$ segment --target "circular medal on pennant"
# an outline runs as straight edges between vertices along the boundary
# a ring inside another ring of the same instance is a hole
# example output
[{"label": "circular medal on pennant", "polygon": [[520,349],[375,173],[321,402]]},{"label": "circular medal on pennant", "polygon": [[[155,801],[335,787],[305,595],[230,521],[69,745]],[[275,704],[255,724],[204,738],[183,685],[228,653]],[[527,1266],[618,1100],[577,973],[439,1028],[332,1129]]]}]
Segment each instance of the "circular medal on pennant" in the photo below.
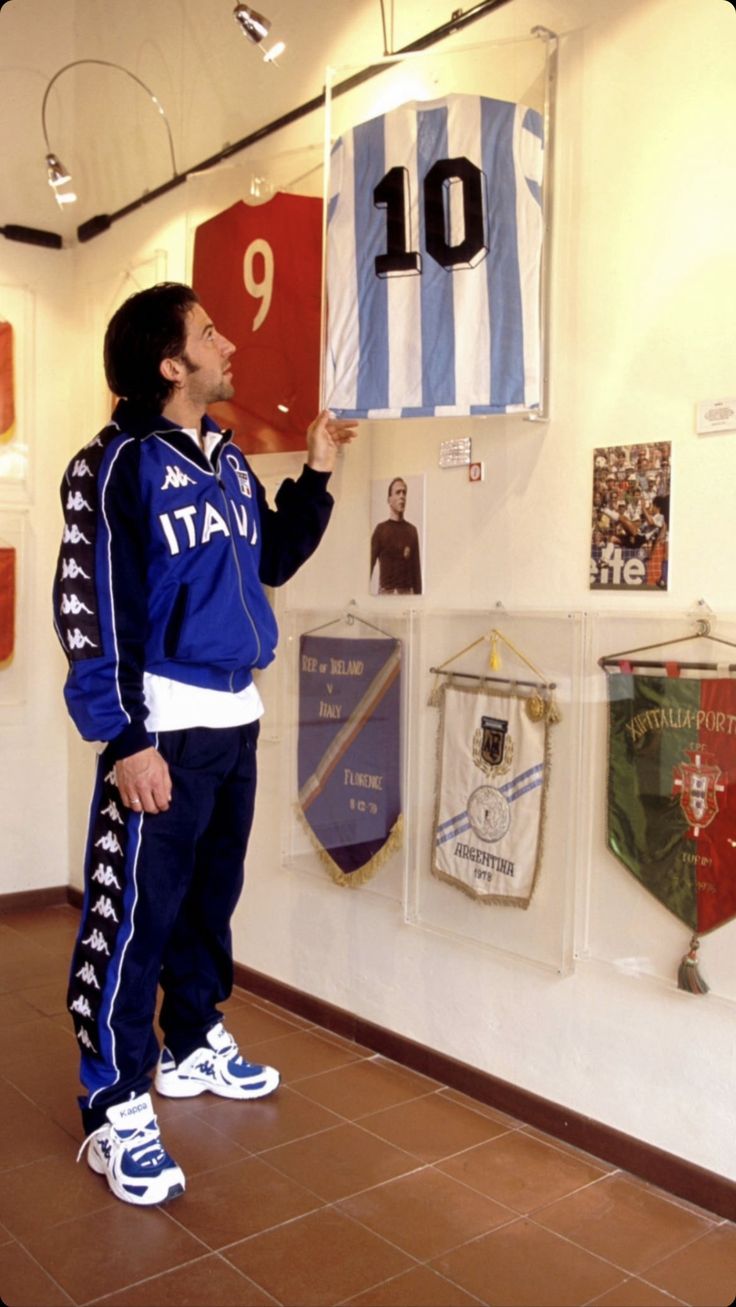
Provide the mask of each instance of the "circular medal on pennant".
[{"label": "circular medal on pennant", "polygon": [[546,711],[546,704],[544,699],[537,693],[533,693],[527,700],[526,708],[527,714],[531,721],[538,722],[544,718]]},{"label": "circular medal on pennant", "polygon": [[470,796],[467,803],[467,811],[471,826],[478,838],[485,842],[497,842],[508,832],[511,820],[509,803],[500,791],[491,786],[479,786]]}]

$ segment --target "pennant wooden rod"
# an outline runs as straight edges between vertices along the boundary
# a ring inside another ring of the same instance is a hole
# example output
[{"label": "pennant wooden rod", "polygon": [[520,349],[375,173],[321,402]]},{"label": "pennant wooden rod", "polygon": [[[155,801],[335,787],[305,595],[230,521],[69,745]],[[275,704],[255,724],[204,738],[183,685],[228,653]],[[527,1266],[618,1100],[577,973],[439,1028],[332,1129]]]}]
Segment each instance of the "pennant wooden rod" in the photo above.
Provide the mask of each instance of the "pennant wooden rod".
[{"label": "pennant wooden rod", "polygon": [[556,683],[541,681],[528,681],[507,677],[485,675],[465,672],[450,671],[442,667],[429,667],[429,673],[437,675],[444,675],[452,679],[468,679],[478,682],[491,682],[533,689],[537,690],[541,688],[552,690],[556,689]]},{"label": "pennant wooden rod", "polygon": [[[676,660],[665,661],[661,660],[641,660],[637,658],[624,658],[612,656],[598,660],[601,668],[612,667],[620,668],[622,663],[641,668],[660,669],[665,670],[672,666]],[[676,662],[677,669],[691,670],[727,671],[732,672],[736,671],[736,664],[718,664],[710,662]]]}]

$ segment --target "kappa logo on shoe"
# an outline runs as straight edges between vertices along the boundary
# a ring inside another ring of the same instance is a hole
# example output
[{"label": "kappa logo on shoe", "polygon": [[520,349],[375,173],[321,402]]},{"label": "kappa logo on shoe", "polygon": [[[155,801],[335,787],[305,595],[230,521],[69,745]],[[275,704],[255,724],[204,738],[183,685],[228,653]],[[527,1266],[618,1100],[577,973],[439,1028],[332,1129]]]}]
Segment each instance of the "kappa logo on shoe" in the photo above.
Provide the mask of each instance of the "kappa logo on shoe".
[{"label": "kappa logo on shoe", "polygon": [[170,489],[182,489],[190,485],[196,484],[196,480],[183,471],[180,467],[176,466],[167,465],[165,479],[161,487],[162,491]]},{"label": "kappa logo on shoe", "polygon": [[150,1112],[151,1108],[150,1101],[143,1101],[135,1100],[131,1105],[123,1104],[118,1106],[118,1111],[121,1116],[133,1116],[145,1111]]}]

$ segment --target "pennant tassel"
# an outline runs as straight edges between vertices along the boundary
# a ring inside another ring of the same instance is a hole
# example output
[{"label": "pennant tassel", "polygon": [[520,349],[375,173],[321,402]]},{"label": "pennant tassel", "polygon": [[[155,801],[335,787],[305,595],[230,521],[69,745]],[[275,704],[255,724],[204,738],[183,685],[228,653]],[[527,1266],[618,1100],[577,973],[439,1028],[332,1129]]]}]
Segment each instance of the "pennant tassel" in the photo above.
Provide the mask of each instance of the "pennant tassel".
[{"label": "pennant tassel", "polygon": [[695,994],[703,995],[709,992],[709,986],[703,977],[698,967],[697,954],[700,942],[697,935],[692,935],[688,952],[683,956],[678,969],[678,986],[681,990]]}]

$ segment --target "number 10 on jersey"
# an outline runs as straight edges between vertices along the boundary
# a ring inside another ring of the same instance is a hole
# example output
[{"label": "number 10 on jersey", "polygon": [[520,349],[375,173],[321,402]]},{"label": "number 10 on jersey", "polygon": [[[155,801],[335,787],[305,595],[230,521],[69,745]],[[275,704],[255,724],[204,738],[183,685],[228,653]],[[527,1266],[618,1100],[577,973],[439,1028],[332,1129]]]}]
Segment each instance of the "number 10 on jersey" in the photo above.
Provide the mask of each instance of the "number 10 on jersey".
[{"label": "number 10 on jersey", "polygon": [[[466,157],[437,160],[425,175],[422,185],[423,214],[426,252],[443,268],[450,272],[475,266],[486,257],[489,248],[488,241],[484,173]],[[375,273],[380,277],[422,274],[422,255],[412,247],[414,234],[411,230],[410,185],[408,169],[396,165],[386,173],[373,191],[374,206],[386,210],[386,252],[375,257]],[[463,238],[453,241],[453,235],[460,232]]]}]

